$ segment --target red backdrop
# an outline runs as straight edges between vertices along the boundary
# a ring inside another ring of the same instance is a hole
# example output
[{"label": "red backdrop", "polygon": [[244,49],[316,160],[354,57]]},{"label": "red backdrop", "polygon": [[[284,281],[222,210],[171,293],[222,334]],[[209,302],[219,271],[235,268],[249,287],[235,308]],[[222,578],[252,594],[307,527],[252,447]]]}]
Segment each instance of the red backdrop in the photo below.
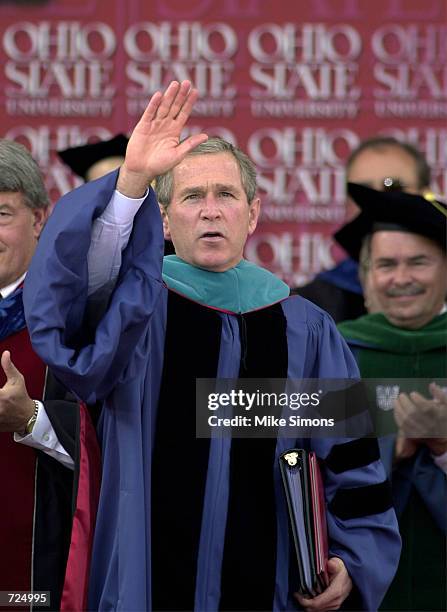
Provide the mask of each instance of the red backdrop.
[{"label": "red backdrop", "polygon": [[131,130],[151,94],[173,79],[191,79],[202,95],[187,130],[222,135],[245,150],[257,164],[263,207],[262,223],[247,245],[247,257],[276,272],[294,285],[303,283],[323,267],[330,267],[341,255],[329,237],[344,218],[344,160],[362,138],[376,134],[389,134],[413,142],[424,151],[434,172],[433,189],[447,199],[447,41],[447,5],[444,0],[314,0],[297,2],[261,0],[31,0],[27,3],[1,1],[0,98],[3,114],[1,135],[25,143],[45,172],[47,186],[53,200],[79,183],[55,157],[56,150]]}]

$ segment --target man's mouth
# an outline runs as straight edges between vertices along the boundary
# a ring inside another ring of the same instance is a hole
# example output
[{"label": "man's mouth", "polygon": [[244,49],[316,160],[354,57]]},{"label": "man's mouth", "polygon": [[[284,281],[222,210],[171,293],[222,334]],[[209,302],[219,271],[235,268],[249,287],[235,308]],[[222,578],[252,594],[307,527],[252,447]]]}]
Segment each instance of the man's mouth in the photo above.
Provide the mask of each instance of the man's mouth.
[{"label": "man's mouth", "polygon": [[200,237],[201,239],[210,240],[218,240],[224,238],[223,234],[220,232],[214,231],[210,231],[208,232],[204,232]]}]

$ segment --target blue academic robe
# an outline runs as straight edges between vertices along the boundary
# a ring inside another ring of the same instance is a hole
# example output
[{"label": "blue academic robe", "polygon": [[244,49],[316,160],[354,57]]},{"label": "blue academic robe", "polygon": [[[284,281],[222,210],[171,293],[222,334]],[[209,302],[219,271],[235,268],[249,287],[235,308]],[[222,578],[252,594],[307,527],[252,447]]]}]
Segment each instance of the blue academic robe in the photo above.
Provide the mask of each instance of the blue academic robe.
[{"label": "blue academic robe", "polygon": [[[35,349],[64,383],[86,402],[103,401],[99,435],[102,442],[103,476],[93,553],[90,592],[90,610],[150,610],[152,605],[151,529],[150,510],[158,494],[151,486],[153,449],[157,425],[157,408],[165,391],[162,384],[167,358],[164,354],[169,330],[169,313],[174,297],[162,280],[163,237],[159,210],[152,190],[138,213],[116,285],[105,310],[97,310],[94,327],[86,320],[88,271],[86,262],[92,221],[104,210],[115,188],[116,173],[81,187],[64,197],[58,204],[42,236],[27,279],[25,291],[26,314]],[[377,453],[366,443],[367,453],[357,440],[322,438],[309,441],[279,440],[274,449],[275,457],[295,443],[313,448],[321,459],[330,458],[324,473],[327,505],[330,554],[343,558],[365,610],[376,610],[397,566],[401,544],[394,512],[386,499],[386,477]],[[359,376],[354,360],[328,315],[297,295],[265,308],[274,308],[283,325],[283,358],[289,378],[346,378]],[[232,513],[230,463],[231,439],[211,439],[203,489],[202,517],[198,537],[194,609],[210,611],[219,609],[226,543],[226,527]],[[291,594],[297,589],[293,581],[289,584],[289,539],[286,508],[276,459],[271,466],[272,489],[276,504],[273,575],[270,610],[295,609]],[[238,378],[244,355],[240,313],[213,309],[213,316],[218,317],[220,331],[215,377]],[[353,492],[361,493],[366,503],[357,504],[358,496],[349,501]],[[195,304],[205,318],[211,308]],[[207,344],[197,327],[198,342]],[[170,379],[166,383],[175,387],[177,381]],[[257,372],[259,376],[268,376],[270,372]],[[179,384],[179,406],[182,391]]]}]

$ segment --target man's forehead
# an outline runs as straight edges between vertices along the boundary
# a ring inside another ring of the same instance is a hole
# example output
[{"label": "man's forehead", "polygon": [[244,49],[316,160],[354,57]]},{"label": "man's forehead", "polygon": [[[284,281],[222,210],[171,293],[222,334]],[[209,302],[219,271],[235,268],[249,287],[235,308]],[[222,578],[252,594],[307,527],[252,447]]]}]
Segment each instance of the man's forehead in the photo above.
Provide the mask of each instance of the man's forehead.
[{"label": "man's forehead", "polygon": [[429,256],[435,253],[443,254],[442,249],[432,240],[424,236],[410,232],[400,231],[385,231],[377,231],[373,233],[371,243],[371,253],[372,257],[413,257],[426,255]]},{"label": "man's forehead", "polygon": [[230,153],[224,152],[208,154],[187,156],[182,162],[175,167],[173,172],[174,190],[177,192],[186,188],[196,186],[229,185],[233,184],[235,187],[242,188],[242,182],[239,167],[235,159]]},{"label": "man's forehead", "polygon": [[376,166],[383,166],[383,171],[386,172],[389,168],[389,164],[395,162],[396,165],[402,166],[406,166],[408,170],[416,172],[417,166],[415,159],[405,150],[399,147],[391,145],[378,146],[380,147],[368,148],[361,151],[353,162],[350,168],[355,168],[356,165],[364,164],[370,164],[373,159]]},{"label": "man's forehead", "polygon": [[391,177],[395,179],[400,179],[404,184],[409,183],[411,188],[415,188],[418,184],[419,177],[417,164],[415,159],[408,153],[404,150],[397,147],[385,146],[374,149],[364,149],[353,162],[347,173],[348,179],[351,182],[367,184],[379,190],[383,190],[383,179],[387,177]]},{"label": "man's forehead", "polygon": [[25,202],[24,196],[22,192],[0,191],[0,206],[9,205],[13,206],[16,205],[24,204]]}]

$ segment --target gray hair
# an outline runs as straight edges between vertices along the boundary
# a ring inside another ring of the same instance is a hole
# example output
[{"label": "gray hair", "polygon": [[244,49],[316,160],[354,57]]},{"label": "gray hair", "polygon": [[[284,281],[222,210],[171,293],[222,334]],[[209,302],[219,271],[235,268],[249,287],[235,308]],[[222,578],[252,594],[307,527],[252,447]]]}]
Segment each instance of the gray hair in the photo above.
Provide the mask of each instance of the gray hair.
[{"label": "gray hair", "polygon": [[47,208],[49,205],[49,199],[44,184],[41,172],[37,164],[27,149],[22,145],[16,142],[5,139],[0,139],[0,192],[17,192],[23,194],[25,204],[30,208]]},{"label": "gray hair", "polygon": [[[241,181],[249,204],[255,197],[257,189],[256,170],[254,165],[248,156],[239,149],[227,141],[219,137],[211,137],[206,142],[199,145],[190,152],[187,157],[198,155],[203,155],[223,153],[229,153],[233,156],[237,163],[240,171]],[[173,171],[171,170],[166,173],[157,177],[155,181],[155,189],[159,203],[164,207],[168,206],[172,199],[174,186]]]},{"label": "gray hair", "polygon": [[363,238],[361,247],[359,255],[359,278],[362,286],[365,286],[366,280],[367,275],[369,271],[371,263],[371,250],[372,234],[370,233]]}]

